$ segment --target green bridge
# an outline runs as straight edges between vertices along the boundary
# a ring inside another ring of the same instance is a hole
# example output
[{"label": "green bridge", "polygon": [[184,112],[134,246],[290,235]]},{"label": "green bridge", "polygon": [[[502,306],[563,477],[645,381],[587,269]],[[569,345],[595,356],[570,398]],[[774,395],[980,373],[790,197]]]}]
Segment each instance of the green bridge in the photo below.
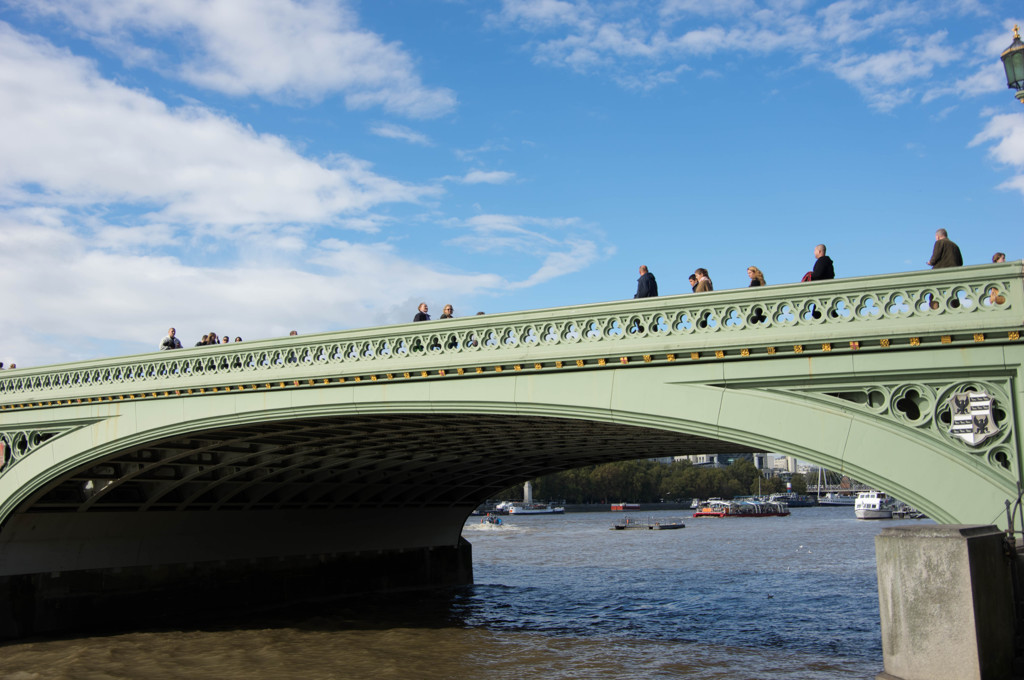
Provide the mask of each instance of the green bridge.
[{"label": "green bridge", "polygon": [[468,513],[495,492],[538,476],[595,463],[670,455],[760,451],[796,456],[889,492],[943,524],[1007,524],[1007,502],[1017,503],[1022,475],[1024,281],[1021,262],[604,303],[194,348],[0,373],[0,633],[49,629],[92,610],[108,594],[146,590],[176,602],[184,588],[216,600],[229,580],[300,596],[344,575],[352,590],[472,581],[470,548],[459,536]]}]

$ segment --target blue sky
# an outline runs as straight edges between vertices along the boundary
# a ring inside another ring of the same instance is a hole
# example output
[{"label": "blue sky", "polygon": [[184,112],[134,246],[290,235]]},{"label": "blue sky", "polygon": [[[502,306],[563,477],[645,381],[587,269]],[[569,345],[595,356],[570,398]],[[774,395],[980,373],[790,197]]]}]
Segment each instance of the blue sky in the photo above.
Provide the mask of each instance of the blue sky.
[{"label": "blue sky", "polygon": [[630,298],[640,264],[648,264],[664,294],[688,292],[687,277],[697,266],[709,269],[716,289],[745,286],[747,265],[760,266],[770,284],[797,281],[812,266],[814,244],[826,242],[840,278],[925,268],[936,227],[946,227],[969,263],[988,263],[996,250],[1023,258],[1024,110],[1007,89],[999,57],[1024,15],[1012,0],[373,0],[0,0],[0,231],[3,247],[0,360],[26,366],[151,351],[171,324],[188,345],[209,331],[252,339],[411,321],[418,301],[427,300],[435,317],[450,302],[457,316]]}]

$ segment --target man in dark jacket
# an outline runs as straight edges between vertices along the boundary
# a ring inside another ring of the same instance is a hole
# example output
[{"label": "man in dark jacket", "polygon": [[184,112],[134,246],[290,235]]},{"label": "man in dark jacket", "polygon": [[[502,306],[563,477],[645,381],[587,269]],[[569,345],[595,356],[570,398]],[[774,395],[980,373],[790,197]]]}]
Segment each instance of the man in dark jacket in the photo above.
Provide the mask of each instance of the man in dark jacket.
[{"label": "man in dark jacket", "polygon": [[963,266],[963,262],[961,252],[958,246],[948,238],[947,229],[941,228],[935,232],[935,242],[931,258],[927,263],[934,269],[939,268],[956,267]]},{"label": "man in dark jacket", "polygon": [[430,320],[430,316],[428,313],[428,307],[427,303],[423,302],[418,306],[418,311],[415,315],[413,321],[415,322],[426,321]]},{"label": "man in dark jacket", "polygon": [[639,268],[640,277],[638,279],[638,284],[637,291],[633,298],[658,297],[658,292],[656,280],[653,274],[649,272],[647,266],[641,265]]},{"label": "man in dark jacket", "polygon": [[813,281],[835,279],[834,265],[830,257],[826,255],[826,246],[823,244],[818,244],[814,250],[816,260],[812,270],[810,280]]}]

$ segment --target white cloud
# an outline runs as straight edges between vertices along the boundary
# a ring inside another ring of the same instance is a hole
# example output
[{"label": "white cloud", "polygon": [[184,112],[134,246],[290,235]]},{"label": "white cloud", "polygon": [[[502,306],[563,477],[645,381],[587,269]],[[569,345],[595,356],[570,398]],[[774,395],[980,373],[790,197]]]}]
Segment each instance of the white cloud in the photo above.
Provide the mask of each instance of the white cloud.
[{"label": "white cloud", "polygon": [[[457,99],[450,89],[424,87],[409,54],[400,45],[359,27],[357,16],[345,4],[326,0],[174,0],[21,0],[20,6],[41,14],[61,17],[101,45],[118,53],[128,65],[142,63],[165,70],[195,85],[236,96],[253,94],[283,101],[295,97],[314,101],[334,92],[342,93],[350,107],[358,109],[379,106],[391,112],[425,119],[453,111]],[[176,55],[161,51],[154,37],[182,36],[196,47],[184,63],[175,63]]]},{"label": "white cloud", "polygon": [[[410,185],[376,174],[367,162],[343,154],[321,159],[305,158],[282,137],[260,133],[196,105],[173,109],[153,97],[102,78],[92,63],[0,23],[0,230],[4,237],[5,266],[0,269],[0,290],[33,292],[5,300],[2,360],[24,366],[152,350],[171,324],[191,343],[210,330],[251,339],[285,334],[293,327],[305,332],[406,321],[409,315],[401,301],[456,291],[464,297],[510,289],[503,275],[450,270],[448,262],[432,263],[405,256],[395,247],[402,234],[363,243],[328,238],[335,228],[370,234],[398,225],[397,218],[372,210],[387,203],[414,204],[441,193],[438,187]],[[474,181],[507,181],[513,174],[478,171],[465,177]],[[528,253],[534,265],[548,257],[550,249]]]},{"label": "white cloud", "polygon": [[977,134],[968,145],[972,147],[988,142],[995,142],[994,146],[989,150],[989,154],[998,162],[1024,169],[1024,114],[1003,114],[992,116],[981,132]]},{"label": "white cloud", "polygon": [[[639,11],[635,3],[545,2],[538,0],[503,0],[502,11],[491,17],[495,22],[531,33],[534,38],[527,44],[536,62],[568,68],[583,74],[603,74],[626,89],[647,90],[676,82],[684,71],[708,72],[692,63],[695,59],[730,53],[733,61],[746,55],[762,58],[784,51],[796,57],[795,66],[826,69],[856,88],[874,109],[888,111],[921,96],[926,102],[946,93],[967,95],[986,90],[993,84],[990,69],[959,81],[951,88],[937,76],[935,69],[966,60],[964,46],[946,44],[944,32],[922,37],[911,32],[940,21],[949,22],[969,14],[984,14],[990,10],[976,0],[838,0],[821,4],[800,0],[663,0],[654,12]],[[991,49],[987,51],[987,63],[991,63]]]},{"label": "white cloud", "polygon": [[466,184],[478,184],[482,183],[491,184],[503,184],[515,178],[515,173],[503,171],[494,171],[472,170],[465,175],[460,181]]},{"label": "white cloud", "polygon": [[989,155],[997,162],[1014,167],[1018,174],[1001,184],[998,188],[1017,191],[1024,195],[1024,114],[1002,114],[992,116],[982,131],[972,139],[968,146],[974,147],[985,143],[994,142],[989,151]]},{"label": "white cloud", "polygon": [[405,126],[393,124],[380,124],[373,127],[370,131],[372,134],[386,138],[402,140],[414,144],[425,146],[430,146],[434,145],[426,135],[417,132]]},{"label": "white cloud", "polygon": [[936,67],[948,64],[960,57],[960,51],[944,44],[946,34],[940,31],[921,42],[908,40],[906,46],[901,49],[875,54],[847,54],[835,61],[830,68],[837,76],[854,86],[864,95],[872,106],[883,111],[888,111],[912,98],[915,92],[907,83],[929,78]]},{"label": "white cloud", "polygon": [[501,20],[509,22],[514,22],[541,28],[545,28],[563,25],[577,25],[584,21],[589,14],[589,10],[585,3],[579,3],[562,0],[502,0]]},{"label": "white cloud", "polygon": [[4,235],[5,266],[0,269],[0,288],[7,291],[32,290],[32,296],[9,295],[5,299],[4,345],[0,359],[24,367],[109,354],[112,343],[124,354],[154,350],[170,324],[176,327],[184,343],[191,344],[210,331],[253,339],[284,335],[293,327],[308,332],[408,321],[414,307],[394,309],[394,302],[411,296],[470,295],[507,288],[504,280],[496,274],[448,272],[429,264],[408,260],[387,243],[359,244],[329,239],[315,243],[291,242],[298,252],[287,252],[289,236],[274,242],[270,256],[241,263],[200,266],[169,255],[127,252],[119,248],[108,248],[74,226],[61,224],[59,211],[17,210],[0,211],[0,230]]},{"label": "white cloud", "polygon": [[121,87],[100,77],[89,62],[0,25],[0,128],[0,200],[30,204],[43,199],[70,207],[103,204],[135,205],[136,219],[204,230],[209,235],[227,235],[237,230],[251,232],[288,222],[327,223],[344,214],[358,214],[380,203],[416,201],[439,192],[435,187],[412,186],[374,174],[367,162],[342,155],[317,161],[301,157],[282,137],[258,134],[234,121],[195,106],[173,110],[148,95]]},{"label": "white cloud", "polygon": [[669,17],[678,15],[693,14],[704,17],[715,16],[732,17],[750,15],[758,9],[754,0],[665,0],[658,11],[664,16]]},{"label": "white cloud", "polygon": [[564,245],[568,248],[564,251],[549,253],[541,267],[529,277],[523,281],[510,284],[510,288],[526,288],[584,269],[599,258],[599,253],[596,244],[590,241],[567,240]]}]

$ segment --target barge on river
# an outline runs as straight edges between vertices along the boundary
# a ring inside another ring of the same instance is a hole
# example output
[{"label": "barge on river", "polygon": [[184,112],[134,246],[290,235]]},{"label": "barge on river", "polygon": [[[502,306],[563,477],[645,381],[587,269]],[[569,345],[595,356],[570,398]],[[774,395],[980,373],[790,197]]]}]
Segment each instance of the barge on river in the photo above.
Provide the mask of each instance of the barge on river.
[{"label": "barge on river", "polygon": [[669,530],[685,528],[683,521],[674,519],[660,520],[649,518],[645,521],[636,519],[626,516],[621,521],[617,522],[611,526],[612,530],[642,529],[651,530]]}]

